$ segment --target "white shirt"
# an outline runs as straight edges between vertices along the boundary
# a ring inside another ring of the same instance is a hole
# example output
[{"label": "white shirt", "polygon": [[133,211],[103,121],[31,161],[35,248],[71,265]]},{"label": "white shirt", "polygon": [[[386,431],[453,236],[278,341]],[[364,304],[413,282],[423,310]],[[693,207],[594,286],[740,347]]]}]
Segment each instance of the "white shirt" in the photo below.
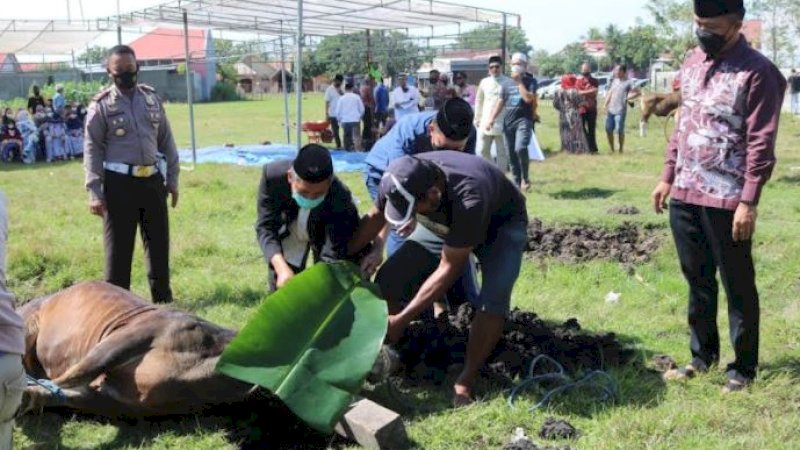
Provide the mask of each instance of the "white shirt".
[{"label": "white shirt", "polygon": [[281,241],[282,253],[285,260],[291,265],[295,267],[301,267],[306,258],[309,247],[308,222],[311,210],[304,208],[300,208],[297,219],[288,225],[289,235]]},{"label": "white shirt", "polygon": [[340,92],[332,85],[326,89],[324,97],[326,102],[328,103],[328,108],[327,112],[328,117],[335,117],[334,113],[338,101],[341,96]]},{"label": "white shirt", "polygon": [[475,120],[479,121],[479,131],[487,135],[502,135],[503,111],[500,112],[495,120],[494,125],[491,132],[485,132],[486,125],[491,115],[498,103],[502,98],[502,83],[509,78],[503,75],[496,78],[489,76],[481,80],[476,92],[475,115]]},{"label": "white shirt", "polygon": [[414,86],[408,86],[408,91],[404,92],[402,88],[399,86],[393,90],[391,103],[394,107],[394,112],[395,120],[398,121],[406,115],[419,112],[418,105],[420,97],[419,91]]},{"label": "white shirt", "polygon": [[357,95],[351,92],[348,92],[339,99],[336,106],[334,117],[336,117],[340,124],[349,123],[356,123],[360,122],[365,110],[362,99]]}]

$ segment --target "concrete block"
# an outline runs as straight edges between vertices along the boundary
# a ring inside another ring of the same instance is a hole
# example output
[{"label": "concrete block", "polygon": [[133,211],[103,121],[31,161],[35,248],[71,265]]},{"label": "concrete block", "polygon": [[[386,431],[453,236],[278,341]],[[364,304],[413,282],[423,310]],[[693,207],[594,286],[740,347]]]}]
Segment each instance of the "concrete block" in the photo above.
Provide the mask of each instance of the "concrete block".
[{"label": "concrete block", "polygon": [[338,434],[355,442],[363,447],[373,450],[401,450],[409,447],[409,442],[405,428],[400,415],[389,409],[367,399],[357,399],[350,407],[344,416],[336,426],[335,430]]}]

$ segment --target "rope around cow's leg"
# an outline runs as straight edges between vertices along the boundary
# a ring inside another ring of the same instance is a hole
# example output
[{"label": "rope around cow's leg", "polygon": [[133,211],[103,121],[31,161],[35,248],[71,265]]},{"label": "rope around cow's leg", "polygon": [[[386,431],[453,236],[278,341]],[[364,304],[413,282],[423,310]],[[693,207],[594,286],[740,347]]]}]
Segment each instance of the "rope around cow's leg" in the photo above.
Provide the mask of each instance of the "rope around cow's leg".
[{"label": "rope around cow's leg", "polygon": [[46,390],[51,394],[57,399],[57,404],[60,405],[65,404],[67,399],[62,389],[51,380],[47,379],[36,379],[30,375],[26,374],[27,384],[29,386],[37,386],[41,387]]}]

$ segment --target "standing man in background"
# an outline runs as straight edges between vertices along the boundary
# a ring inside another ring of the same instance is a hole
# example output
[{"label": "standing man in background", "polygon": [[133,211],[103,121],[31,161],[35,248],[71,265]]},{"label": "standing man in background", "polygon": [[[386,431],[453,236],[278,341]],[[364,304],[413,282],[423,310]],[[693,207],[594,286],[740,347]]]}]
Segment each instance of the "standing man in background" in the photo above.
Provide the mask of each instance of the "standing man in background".
[{"label": "standing man in background", "polygon": [[32,96],[28,98],[27,109],[32,117],[37,111],[37,106],[45,107],[45,100],[40,93],[40,89],[38,85],[33,85],[32,90]]},{"label": "standing man in background", "polygon": [[382,129],[386,124],[388,116],[389,98],[389,93],[382,78],[379,78],[377,87],[375,87],[373,95],[375,99],[375,119],[374,123],[377,128]]},{"label": "standing man in background", "polygon": [[25,374],[22,363],[22,356],[25,350],[25,336],[23,319],[14,310],[14,298],[6,289],[6,248],[8,229],[7,211],[4,193],[0,190],[0,388],[0,443],[0,450],[11,450],[13,446],[13,421],[16,412],[21,403],[23,392],[26,386]]},{"label": "standing man in background", "polygon": [[107,62],[107,72],[114,85],[102,91],[94,98],[87,115],[84,148],[84,166],[86,174],[86,187],[90,195],[89,212],[104,218],[105,266],[105,281],[129,290],[132,258],[137,227],[141,227],[141,232],[152,299],[158,303],[172,302],[169,268],[169,228],[167,198],[171,194],[171,204],[174,209],[178,202],[178,185],[179,159],[170,126],[159,98],[151,87],[137,83],[138,66],[134,52],[129,46],[119,45],[110,49]]},{"label": "standing man in background", "polygon": [[327,88],[325,94],[325,101],[326,115],[331,127],[334,137],[337,150],[342,148],[342,144],[339,131],[339,123],[335,113],[338,100],[343,94],[341,88],[343,81],[343,77],[341,74],[337,74],[332,85]]},{"label": "standing man in background", "polygon": [[454,90],[457,96],[464,99],[473,109],[475,108],[476,94],[476,86],[467,83],[467,76],[465,72],[459,71],[454,74]]},{"label": "standing man in background", "polygon": [[396,122],[398,122],[407,115],[419,112],[418,105],[420,94],[416,87],[407,85],[407,78],[406,74],[400,74],[398,77],[398,86],[392,91],[392,99],[394,110],[394,117]]},{"label": "standing man in background", "polygon": [[52,107],[55,113],[60,114],[63,112],[63,109],[66,105],[66,99],[64,95],[64,86],[58,83],[55,87],[56,93],[53,97],[52,101],[53,103]]},{"label": "standing man in background", "polygon": [[361,97],[354,93],[354,88],[353,84],[348,82],[345,86],[345,94],[338,101],[334,111],[334,115],[342,126],[344,135],[344,148],[348,151],[356,150],[360,151],[362,142],[360,127],[360,123],[365,113],[365,107]]},{"label": "standing man in background", "polygon": [[583,102],[579,109],[579,111],[582,121],[583,129],[589,148],[590,153],[597,154],[598,150],[596,138],[597,106],[597,98],[599,87],[599,81],[591,75],[591,67],[589,63],[583,63],[581,71],[581,76],[577,79],[576,86],[577,91],[583,98]]},{"label": "standing man in background", "polygon": [[526,192],[530,190],[528,146],[533,132],[534,107],[536,100],[537,83],[533,76],[527,73],[527,57],[521,53],[515,53],[512,57],[512,76],[504,81],[502,85],[502,96],[489,119],[487,129],[492,127],[502,111],[502,124],[505,146],[509,154],[513,176],[516,184],[521,191]]},{"label": "standing man in background", "polygon": [[699,372],[707,372],[720,359],[720,340],[717,324],[718,295],[717,270],[728,299],[729,332],[736,359],[726,367],[727,380],[722,392],[741,391],[755,379],[758,366],[760,311],[752,254],[752,243],[761,191],[773,172],[776,161],[774,150],[787,82],[777,68],[762,54],[750,46],[741,32],[745,11],[743,0],[695,0],[694,5],[699,47],[690,52],[679,73],[682,101],[679,120],[666,151],[666,160],[660,181],[652,195],[653,205],[657,213],[663,212],[670,194],[669,219],[681,267],[689,287],[688,321],[691,334],[690,347],[692,359],[687,366],[665,372],[665,379],[687,379]]},{"label": "standing man in background", "polygon": [[363,150],[368,151],[374,143],[375,137],[373,132],[375,120],[374,120],[376,105],[375,98],[373,93],[374,89],[374,83],[371,76],[367,76],[360,88],[359,94],[364,105],[362,139]]},{"label": "standing man in background", "polygon": [[495,118],[493,126],[488,123],[498,103],[502,101],[502,84],[508,79],[502,72],[502,58],[498,56],[492,56],[489,60],[489,75],[480,82],[477,91],[475,106],[474,124],[478,131],[478,139],[481,156],[489,161],[493,161],[491,154],[491,148],[494,143],[496,150],[496,164],[502,171],[507,172],[509,167],[508,154],[504,143],[502,125],[502,121],[500,117]]},{"label": "standing man in background", "polygon": [[800,114],[800,72],[796,69],[792,69],[791,74],[788,80],[790,91],[791,109],[791,113],[797,118]]},{"label": "standing man in background", "polygon": [[622,154],[624,149],[626,115],[627,115],[628,102],[633,100],[639,96],[639,89],[634,86],[633,81],[628,78],[627,73],[627,66],[623,64],[617,67],[615,73],[616,78],[613,81],[606,95],[604,107],[607,112],[606,122],[605,126],[608,140],[611,152],[614,153],[614,133],[617,132],[619,139],[619,150]]}]

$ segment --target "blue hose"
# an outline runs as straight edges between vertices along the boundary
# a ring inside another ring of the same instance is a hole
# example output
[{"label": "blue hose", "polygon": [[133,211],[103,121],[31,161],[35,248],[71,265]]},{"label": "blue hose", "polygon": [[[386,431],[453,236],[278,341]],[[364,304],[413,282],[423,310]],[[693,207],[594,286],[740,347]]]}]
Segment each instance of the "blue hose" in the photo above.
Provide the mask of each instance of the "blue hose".
[{"label": "blue hose", "polygon": [[[547,405],[555,396],[574,389],[587,386],[599,389],[601,393],[596,400],[600,402],[607,402],[617,397],[617,386],[615,380],[607,373],[601,370],[592,370],[576,381],[566,374],[562,365],[548,355],[541,354],[534,358],[530,365],[527,376],[518,384],[512,388],[507,400],[508,406],[514,408],[514,403],[520,392],[531,387],[541,388],[540,384],[545,381],[559,385],[544,392],[540,401],[528,409],[533,411]],[[541,361],[549,362],[556,370],[536,375],[536,369]],[[601,381],[593,381],[600,377]]]}]

